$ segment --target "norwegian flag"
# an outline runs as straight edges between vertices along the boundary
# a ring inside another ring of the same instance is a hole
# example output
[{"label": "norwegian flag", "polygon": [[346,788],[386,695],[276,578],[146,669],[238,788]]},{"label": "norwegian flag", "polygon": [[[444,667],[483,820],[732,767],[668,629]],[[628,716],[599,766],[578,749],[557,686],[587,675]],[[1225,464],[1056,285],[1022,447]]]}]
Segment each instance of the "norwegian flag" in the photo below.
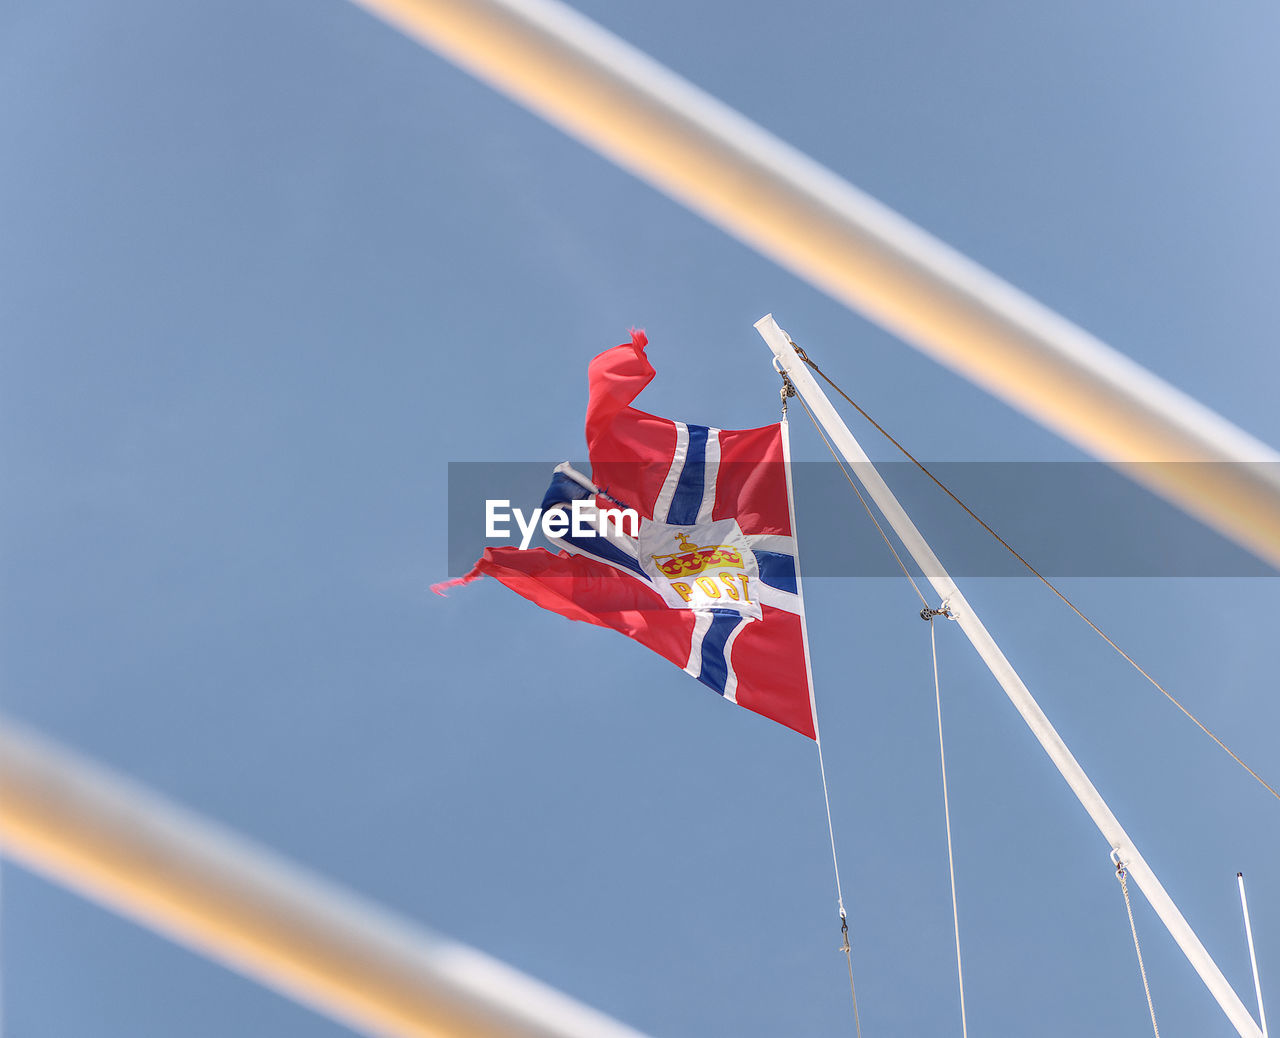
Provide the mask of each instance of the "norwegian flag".
[{"label": "norwegian flag", "polygon": [[[600,354],[590,364],[586,434],[592,471],[590,479],[562,464],[543,501],[543,510],[580,510],[578,529],[550,539],[559,550],[489,547],[471,572],[450,585],[489,575],[538,605],[569,618],[617,630],[660,654],[725,698],[815,739],[816,728],[791,495],[786,423],[745,430],[723,430],[656,417],[629,406],[656,375],[645,354],[646,336],[635,330],[631,341]],[[639,523],[612,519],[604,509],[634,509]]]}]

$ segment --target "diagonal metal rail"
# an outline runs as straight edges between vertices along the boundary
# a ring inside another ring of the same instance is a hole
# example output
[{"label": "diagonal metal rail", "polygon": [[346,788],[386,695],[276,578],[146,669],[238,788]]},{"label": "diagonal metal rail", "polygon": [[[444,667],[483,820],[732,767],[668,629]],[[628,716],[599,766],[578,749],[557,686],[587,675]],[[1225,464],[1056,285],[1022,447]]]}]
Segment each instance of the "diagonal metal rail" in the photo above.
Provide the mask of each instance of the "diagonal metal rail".
[{"label": "diagonal metal rail", "polygon": [[352,0],[500,90],[757,250],[1003,399],[1096,457],[1112,462],[1200,462],[1129,467],[1129,475],[1272,563],[1280,564],[1280,454],[975,263],[558,0]]},{"label": "diagonal metal rail", "polygon": [[412,925],[0,717],[0,847],[5,855],[44,875],[354,1028],[388,1038],[644,1038],[634,1031],[483,954]]}]

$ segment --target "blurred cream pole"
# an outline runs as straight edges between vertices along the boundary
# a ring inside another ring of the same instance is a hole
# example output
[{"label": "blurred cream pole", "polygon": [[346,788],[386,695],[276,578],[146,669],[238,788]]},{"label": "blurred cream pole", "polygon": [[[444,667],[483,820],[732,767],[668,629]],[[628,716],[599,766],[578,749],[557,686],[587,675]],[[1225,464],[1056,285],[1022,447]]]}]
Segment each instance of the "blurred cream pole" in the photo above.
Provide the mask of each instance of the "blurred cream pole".
[{"label": "blurred cream pole", "polygon": [[[1211,465],[1147,465],[1126,472],[1270,562],[1280,564],[1280,464],[1280,454],[957,252],[558,0],[353,0],[842,302],[854,308],[1089,452],[1109,462],[1216,462]],[[783,51],[744,55],[765,79],[794,78]]]},{"label": "blurred cream pole", "polygon": [[858,443],[793,347],[789,337],[769,314],[755,325],[809,409],[846,461],[939,596],[940,605],[951,610],[957,623],[1102,834],[1242,1038],[1263,1038],[1262,1032],[1134,844],[1012,666]]},{"label": "blurred cream pole", "polygon": [[0,718],[0,848],[12,859],[344,1023],[370,1034],[410,1038],[642,1038],[634,1031],[480,953],[407,924],[113,774],[96,767]]}]

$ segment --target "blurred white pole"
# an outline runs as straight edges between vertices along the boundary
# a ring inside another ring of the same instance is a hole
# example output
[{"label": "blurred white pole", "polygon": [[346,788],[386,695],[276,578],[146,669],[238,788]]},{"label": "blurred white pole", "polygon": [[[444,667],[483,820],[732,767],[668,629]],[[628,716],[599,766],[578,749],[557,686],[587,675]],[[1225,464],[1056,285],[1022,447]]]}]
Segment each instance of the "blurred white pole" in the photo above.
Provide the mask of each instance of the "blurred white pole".
[{"label": "blurred white pole", "polygon": [[642,1038],[635,1032],[485,955],[414,927],[132,784],[0,718],[0,849],[14,860],[350,1026],[370,1034],[408,1038]]},{"label": "blurred white pole", "polygon": [[1267,1029],[1264,1009],[1250,919],[1242,873],[1238,873],[1237,877],[1248,946],[1259,1012],[1259,1017],[1263,1038],[1267,1038]]},{"label": "blurred white pole", "polygon": [[[1274,564],[1280,559],[1280,455],[1062,317],[1019,291],[558,0],[352,0],[503,92],[799,276],[854,308],[1089,452],[1109,462],[1202,462],[1129,467],[1128,474]],[[794,78],[780,51],[745,56],[765,78]]]},{"label": "blurred white pole", "polygon": [[909,552],[982,659],[1119,858],[1242,1038],[1263,1038],[1243,1004],[1032,695],[858,443],[794,349],[787,335],[768,314],[755,325],[809,408]]}]

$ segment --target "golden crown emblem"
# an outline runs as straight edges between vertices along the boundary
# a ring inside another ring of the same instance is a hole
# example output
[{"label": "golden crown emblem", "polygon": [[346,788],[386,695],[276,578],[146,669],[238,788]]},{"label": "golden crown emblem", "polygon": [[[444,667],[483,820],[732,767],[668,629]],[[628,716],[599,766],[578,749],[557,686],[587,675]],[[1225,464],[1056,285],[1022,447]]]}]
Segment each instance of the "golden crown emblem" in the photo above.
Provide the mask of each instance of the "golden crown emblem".
[{"label": "golden crown emblem", "polygon": [[694,544],[684,533],[676,533],[680,550],[674,553],[650,556],[660,571],[670,579],[695,576],[708,569],[729,566],[743,569],[744,565],[739,550],[727,545],[701,546]]}]

